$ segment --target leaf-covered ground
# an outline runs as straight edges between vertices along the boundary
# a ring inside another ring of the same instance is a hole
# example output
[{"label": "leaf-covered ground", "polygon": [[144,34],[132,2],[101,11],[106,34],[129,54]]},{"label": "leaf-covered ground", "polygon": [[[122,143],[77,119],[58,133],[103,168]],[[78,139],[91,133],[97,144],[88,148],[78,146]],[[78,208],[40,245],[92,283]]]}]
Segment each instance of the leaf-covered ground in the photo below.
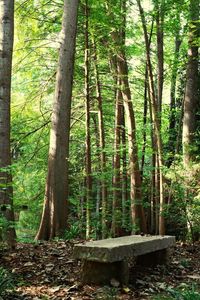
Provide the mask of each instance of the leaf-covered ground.
[{"label": "leaf-covered ground", "polygon": [[[61,242],[46,242],[35,244],[18,244],[17,248],[9,252],[5,251],[0,253],[0,266],[9,269],[16,281],[17,285],[14,292],[10,292],[3,296],[3,300],[26,299],[42,300],[52,299],[56,300],[63,299],[69,300],[88,299],[141,299],[154,299],[160,294],[164,294],[168,291],[176,289],[192,289],[194,286],[197,290],[200,285],[200,243],[193,246],[188,244],[184,245],[177,244],[169,265],[165,266],[159,266],[152,268],[142,268],[138,266],[131,270],[131,280],[129,286],[120,287],[117,281],[113,279],[110,286],[81,285],[80,279],[81,263],[73,260],[72,255],[74,242]],[[169,299],[170,297],[164,298]]]}]

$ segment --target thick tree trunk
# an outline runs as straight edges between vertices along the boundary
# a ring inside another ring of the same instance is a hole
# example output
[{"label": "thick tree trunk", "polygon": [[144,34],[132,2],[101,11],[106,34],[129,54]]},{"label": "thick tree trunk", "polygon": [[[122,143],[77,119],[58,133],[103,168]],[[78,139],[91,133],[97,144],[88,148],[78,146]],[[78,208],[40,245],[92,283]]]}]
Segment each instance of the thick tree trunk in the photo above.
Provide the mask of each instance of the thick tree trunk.
[{"label": "thick tree trunk", "polygon": [[190,15],[191,21],[189,25],[189,40],[188,61],[186,77],[186,88],[184,104],[183,129],[182,137],[183,149],[183,159],[185,167],[194,159],[195,153],[193,155],[193,149],[194,145],[193,145],[196,127],[196,118],[198,102],[198,48],[199,26],[199,0],[190,0]]},{"label": "thick tree trunk", "polygon": [[[11,162],[10,139],[10,113],[11,91],[11,81],[12,59],[13,48],[14,26],[14,0],[0,0],[0,209],[3,213],[8,222],[14,222],[13,201],[12,174],[11,176]],[[6,240],[10,246],[14,246],[16,236],[13,224],[9,224],[13,226],[6,229]]]},{"label": "thick tree trunk", "polygon": [[51,126],[48,166],[48,173],[46,183],[46,187],[43,212],[41,223],[36,239],[43,239],[47,240],[62,235],[67,226],[67,209],[68,187],[68,170],[69,148],[70,122],[73,73],[76,34],[77,20],[78,0],[66,0],[64,3],[64,10],[61,35],[61,42],[56,82],[56,86]]}]

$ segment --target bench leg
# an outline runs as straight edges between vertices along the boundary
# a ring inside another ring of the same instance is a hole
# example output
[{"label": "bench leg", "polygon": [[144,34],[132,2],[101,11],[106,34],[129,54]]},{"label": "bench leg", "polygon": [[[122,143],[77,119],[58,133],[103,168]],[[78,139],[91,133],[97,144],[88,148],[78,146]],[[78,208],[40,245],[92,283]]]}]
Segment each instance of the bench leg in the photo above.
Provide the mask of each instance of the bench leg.
[{"label": "bench leg", "polygon": [[169,262],[170,256],[172,252],[172,251],[171,247],[170,249],[165,249],[153,252],[143,255],[137,257],[137,263],[138,265],[147,266],[152,266],[160,264],[166,264]]},{"label": "bench leg", "polygon": [[110,263],[104,263],[89,261],[85,261],[83,262],[82,271],[82,282],[84,283],[105,284],[109,284],[112,278],[113,278],[117,280],[122,284],[127,284],[129,280],[129,272],[128,263],[125,261],[116,262]]}]

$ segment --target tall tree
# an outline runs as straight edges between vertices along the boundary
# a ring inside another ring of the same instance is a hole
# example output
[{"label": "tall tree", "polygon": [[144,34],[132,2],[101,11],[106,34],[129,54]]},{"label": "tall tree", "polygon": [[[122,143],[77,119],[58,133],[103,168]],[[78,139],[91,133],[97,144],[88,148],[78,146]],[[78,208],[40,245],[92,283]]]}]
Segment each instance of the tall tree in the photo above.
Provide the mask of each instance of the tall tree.
[{"label": "tall tree", "polygon": [[177,28],[175,34],[175,40],[174,59],[172,69],[171,81],[170,94],[170,106],[169,127],[169,139],[168,141],[169,157],[167,162],[167,166],[170,167],[174,159],[176,145],[177,133],[177,118],[176,113],[177,115],[176,108],[177,105],[176,100],[176,89],[178,70],[178,62],[180,54],[180,48],[182,41],[180,34],[180,28],[181,30],[180,23],[180,12],[177,12],[178,27]]},{"label": "tall tree", "polygon": [[121,130],[123,111],[123,102],[122,93],[120,87],[120,78],[118,78],[118,84],[116,96],[115,113],[115,123],[114,144],[114,148],[113,167],[114,171],[113,180],[113,203],[112,226],[111,230],[113,236],[119,236],[122,225],[122,195],[121,191],[122,187],[121,180],[121,172],[120,168],[121,162],[121,155],[120,151],[121,141]]},{"label": "tall tree", "polygon": [[157,91],[158,109],[159,119],[161,125],[162,100],[163,91],[164,75],[164,23],[165,9],[164,11],[165,5],[165,0],[157,0],[155,1],[156,19],[156,25],[157,45]]},{"label": "tall tree", "polygon": [[86,125],[86,136],[85,147],[86,151],[85,156],[86,165],[85,163],[86,183],[86,238],[89,238],[91,229],[91,208],[92,202],[91,204],[92,196],[92,175],[91,154],[91,147],[90,120],[91,120],[90,115],[90,81],[89,83],[90,78],[89,73],[90,69],[89,54],[89,13],[88,0],[85,0],[85,59],[84,63],[85,73],[85,109],[86,121],[85,119]]},{"label": "tall tree", "polygon": [[62,26],[58,67],[56,79],[56,85],[52,118],[51,124],[50,143],[49,149],[48,170],[42,219],[39,230],[35,239],[43,239],[47,240],[56,236],[61,235],[67,226],[67,209],[68,187],[68,171],[69,149],[70,122],[71,110],[72,86],[73,78],[74,62],[75,46],[77,22],[78,0],[65,0]]},{"label": "tall tree", "polygon": [[[121,26],[116,30],[112,32],[112,37],[116,48],[117,68],[118,75],[120,79],[120,87],[122,94],[127,123],[129,158],[130,185],[131,212],[131,217],[133,229],[132,231],[135,232],[141,231],[142,232],[147,232],[146,223],[143,206],[142,205],[142,185],[139,166],[138,153],[138,149],[136,137],[136,132],[135,115],[131,96],[131,92],[129,84],[128,73],[128,67],[125,50],[124,51],[125,45],[126,23],[126,0],[125,0],[120,3],[121,15]],[[136,230],[136,224],[138,227]]]},{"label": "tall tree", "polygon": [[[14,26],[14,0],[1,0],[0,3],[0,203],[1,209],[4,213],[4,215],[8,222],[10,221],[14,222],[13,201],[13,196],[12,181],[11,168],[10,135],[10,114],[11,92],[11,82],[12,60],[13,48]],[[15,230],[8,225],[6,236],[6,238],[9,244],[14,245],[15,236]]]},{"label": "tall tree", "polygon": [[102,175],[101,182],[101,191],[100,189],[101,195],[102,215],[102,238],[105,238],[106,236],[107,227],[106,222],[107,199],[107,190],[105,177],[106,167],[106,162],[105,141],[105,131],[104,127],[103,108],[103,102],[102,95],[100,78],[99,74],[98,59],[96,46],[94,40],[94,69],[95,77],[96,89],[96,93],[98,104],[98,126],[99,136],[100,156],[100,161],[101,177]]},{"label": "tall tree", "polygon": [[190,0],[190,11],[189,34],[189,41],[188,60],[186,76],[186,87],[184,103],[183,131],[182,137],[183,149],[183,159],[185,167],[194,159],[193,146],[194,148],[194,141],[196,126],[197,111],[199,98],[198,97],[198,75],[199,77],[198,70],[198,45],[199,31],[200,33],[199,26],[199,0]]},{"label": "tall tree", "polygon": [[157,159],[157,166],[159,169],[159,173],[158,171],[159,177],[159,190],[160,206],[159,225],[159,234],[163,235],[164,233],[165,235],[165,231],[164,214],[163,216],[164,208],[164,189],[163,191],[164,186],[163,182],[164,180],[162,168],[163,167],[162,142],[160,130],[159,114],[159,110],[158,103],[155,90],[155,85],[154,81],[152,64],[151,60],[151,56],[150,47],[147,29],[146,21],[144,11],[140,0],[137,0],[137,2],[141,18],[144,35],[145,44],[146,50],[146,55],[147,67],[149,79],[149,88],[151,104],[152,118],[154,129],[155,139],[156,143]]}]

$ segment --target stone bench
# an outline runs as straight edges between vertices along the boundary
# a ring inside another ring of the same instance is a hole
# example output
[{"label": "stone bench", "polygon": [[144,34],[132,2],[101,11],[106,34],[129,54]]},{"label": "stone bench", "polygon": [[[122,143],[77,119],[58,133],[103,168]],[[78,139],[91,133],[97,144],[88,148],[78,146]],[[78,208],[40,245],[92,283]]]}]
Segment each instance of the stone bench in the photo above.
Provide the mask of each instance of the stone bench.
[{"label": "stone bench", "polygon": [[75,245],[73,254],[74,258],[83,260],[82,277],[82,281],[85,283],[109,283],[112,278],[114,278],[123,284],[127,284],[129,279],[129,266],[134,264],[135,259],[139,263],[145,265],[153,265],[166,263],[169,256],[169,249],[175,245],[175,237],[171,236],[143,236],[134,235],[130,236],[126,236],[117,238],[113,238],[95,241],[87,242],[83,244],[79,244]]}]

